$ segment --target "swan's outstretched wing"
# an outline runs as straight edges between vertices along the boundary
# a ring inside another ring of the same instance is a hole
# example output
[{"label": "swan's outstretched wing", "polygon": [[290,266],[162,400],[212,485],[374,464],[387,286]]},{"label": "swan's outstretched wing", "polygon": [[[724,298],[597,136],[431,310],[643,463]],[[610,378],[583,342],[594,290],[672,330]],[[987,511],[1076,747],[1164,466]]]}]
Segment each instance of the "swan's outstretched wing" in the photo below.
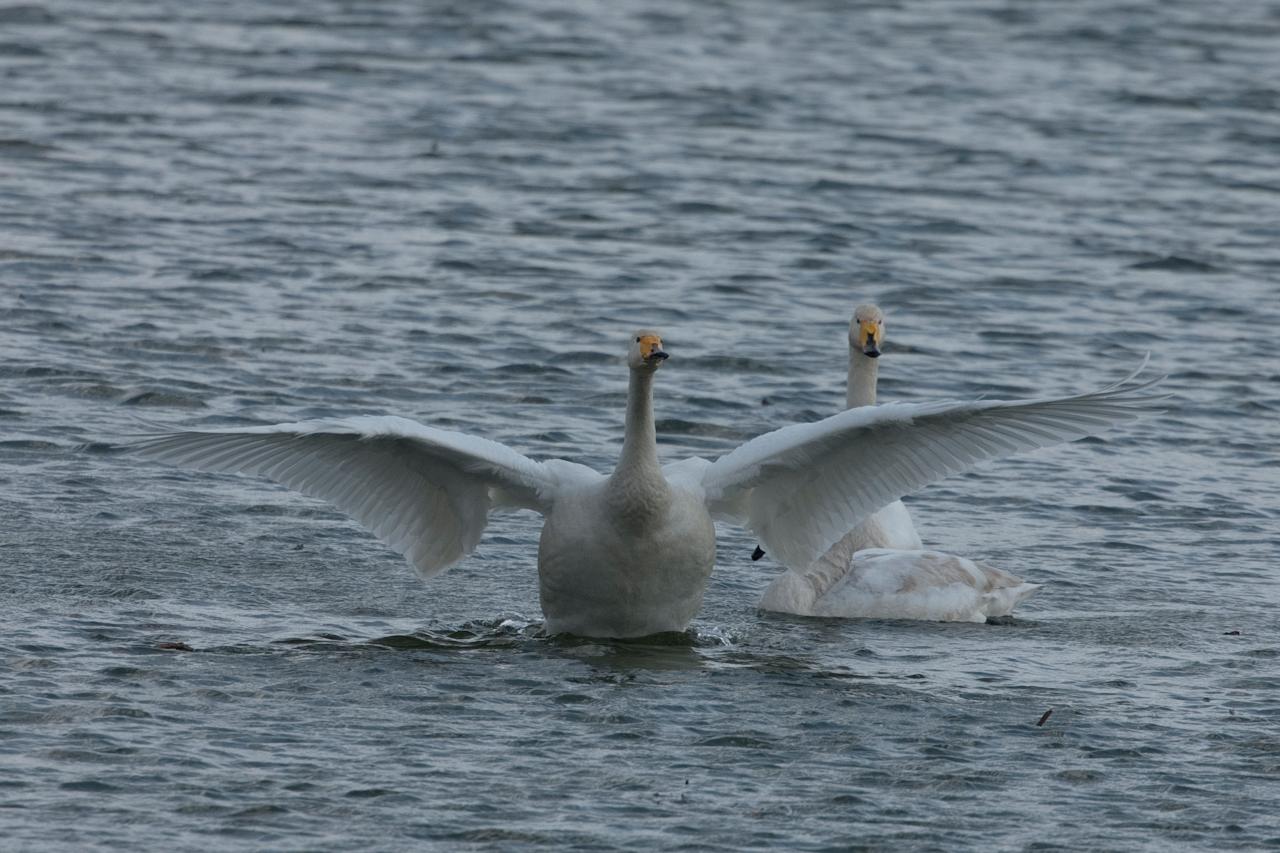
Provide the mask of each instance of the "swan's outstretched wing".
[{"label": "swan's outstretched wing", "polygon": [[821,421],[786,427],[753,439],[702,469],[701,484],[712,514],[747,524],[763,541],[765,548],[789,568],[804,569],[856,524],[886,504],[946,476],[967,470],[983,461],[1087,436],[1157,409],[1162,397],[1149,393],[1154,381],[1139,383],[1132,378],[1092,393],[1057,399],[886,404],[851,409]]},{"label": "swan's outstretched wing", "polygon": [[544,512],[561,488],[601,476],[583,466],[557,460],[540,464],[503,445],[481,438],[429,427],[399,417],[355,417],[239,429],[182,432],[146,438],[134,444],[133,449],[160,460],[205,471],[257,474],[329,502],[365,525],[383,542],[403,555],[422,577],[433,576],[471,552],[479,540],[492,506],[524,507]]}]

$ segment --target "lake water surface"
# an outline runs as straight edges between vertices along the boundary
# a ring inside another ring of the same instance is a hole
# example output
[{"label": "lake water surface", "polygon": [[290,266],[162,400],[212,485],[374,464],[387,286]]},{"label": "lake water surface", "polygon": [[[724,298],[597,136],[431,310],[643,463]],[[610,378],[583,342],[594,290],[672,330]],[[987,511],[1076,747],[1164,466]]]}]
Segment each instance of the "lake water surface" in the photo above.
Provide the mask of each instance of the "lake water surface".
[{"label": "lake water surface", "polygon": [[[219,2],[56,2],[0,5],[0,831],[6,850],[439,850],[1254,849],[1280,846],[1280,336],[1280,7],[1273,3],[751,2]],[[474,557],[427,583],[344,515],[264,481],[173,470],[119,451],[126,436],[154,428],[244,425],[358,413],[393,413],[608,469],[620,448],[627,337],[637,325],[660,328],[672,357],[657,379],[658,434],[664,459],[720,455],[755,434],[842,407],[846,326],[855,303],[875,300],[889,316],[882,399],[1064,394],[1113,382],[1150,354],[1171,395],[1167,413],[1101,437],[986,466],[908,499],[925,542],[1046,584],[1009,619],[988,625],[798,619],[758,613],[754,604],[779,567],[749,559],[756,540],[727,526],[704,607],[689,636],[635,645],[543,637],[536,589],[537,516],[496,515]]]}]

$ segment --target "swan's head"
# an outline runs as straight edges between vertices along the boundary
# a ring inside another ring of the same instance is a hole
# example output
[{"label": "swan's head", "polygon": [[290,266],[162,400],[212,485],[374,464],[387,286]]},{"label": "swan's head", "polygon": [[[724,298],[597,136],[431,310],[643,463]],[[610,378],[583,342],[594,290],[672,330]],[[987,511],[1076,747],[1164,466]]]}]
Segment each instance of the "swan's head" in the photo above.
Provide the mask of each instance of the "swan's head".
[{"label": "swan's head", "polygon": [[876,305],[861,305],[856,308],[849,328],[849,342],[852,349],[872,358],[878,358],[881,352],[880,348],[884,339],[884,319],[882,311]]},{"label": "swan's head", "polygon": [[651,330],[640,330],[634,333],[628,357],[629,368],[654,370],[669,356],[663,349],[661,337],[655,332]]}]

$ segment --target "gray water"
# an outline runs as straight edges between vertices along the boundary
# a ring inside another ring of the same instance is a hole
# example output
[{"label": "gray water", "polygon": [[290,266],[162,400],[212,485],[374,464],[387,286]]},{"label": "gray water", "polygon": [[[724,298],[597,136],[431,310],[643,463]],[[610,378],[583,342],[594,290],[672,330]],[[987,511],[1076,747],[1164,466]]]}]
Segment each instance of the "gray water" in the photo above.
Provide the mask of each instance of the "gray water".
[{"label": "gray water", "polygon": [[[1280,7],[1274,3],[722,2],[66,2],[0,5],[0,831],[6,850],[689,849],[1254,849],[1280,846],[1280,591],[1277,586],[1280,411]],[[475,556],[428,583],[346,517],[266,482],[168,469],[119,450],[128,435],[160,427],[243,425],[356,413],[396,413],[608,470],[620,445],[627,335],[638,325],[658,327],[672,356],[656,389],[663,458],[720,455],[752,435],[841,408],[848,314],[870,299],[889,314],[882,399],[1062,394],[1121,378],[1149,351],[1171,397],[1167,413],[1102,437],[990,465],[908,499],[926,542],[1046,584],[1013,618],[987,625],[798,619],[758,613],[753,605],[778,566],[750,560],[751,534],[725,526],[706,603],[688,635],[627,644],[543,637],[537,601],[535,515],[495,515]]]}]

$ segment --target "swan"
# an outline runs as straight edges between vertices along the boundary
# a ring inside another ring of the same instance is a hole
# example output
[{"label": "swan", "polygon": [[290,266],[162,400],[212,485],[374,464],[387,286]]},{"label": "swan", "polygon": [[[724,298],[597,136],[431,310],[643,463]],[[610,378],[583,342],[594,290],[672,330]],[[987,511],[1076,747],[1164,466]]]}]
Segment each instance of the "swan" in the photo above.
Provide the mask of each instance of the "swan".
[{"label": "swan", "polygon": [[[955,555],[924,548],[908,511],[901,501],[892,502],[854,526],[819,559],[798,571],[790,568],[773,580],[761,599],[761,609],[813,616],[881,618],[985,622],[988,617],[1003,616],[1040,587],[990,566]],[[877,305],[858,305],[849,326],[849,361],[846,400],[848,409],[876,405],[879,358],[884,341],[884,314]]]},{"label": "swan", "polygon": [[656,374],[669,358],[658,333],[642,329],[629,344],[625,435],[617,467],[608,475],[566,460],[535,461],[500,443],[391,416],[363,416],[243,428],[165,433],[136,439],[132,447],[151,458],[204,471],[257,474],[328,502],[360,521],[424,577],[432,577],[474,551],[493,509],[530,508],[545,516],[538,549],[539,590],[545,633],[622,638],[684,630],[698,612],[715,557],[714,517],[747,525],[774,554],[790,565],[809,565],[858,522],[902,495],[988,459],[1078,438],[1135,418],[1152,408],[1151,383],[1129,382],[1078,396],[1044,400],[902,403],[853,409],[817,422],[793,425],[759,436],[712,462],[698,457],[660,466],[651,396]]}]

